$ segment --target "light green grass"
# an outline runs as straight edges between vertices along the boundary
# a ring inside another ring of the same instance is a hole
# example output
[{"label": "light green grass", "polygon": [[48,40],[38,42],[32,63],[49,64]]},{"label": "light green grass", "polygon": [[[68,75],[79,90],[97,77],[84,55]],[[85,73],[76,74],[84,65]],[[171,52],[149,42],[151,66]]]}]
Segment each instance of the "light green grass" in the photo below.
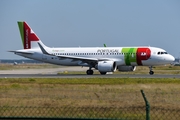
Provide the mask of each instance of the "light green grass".
[{"label": "light green grass", "polygon": [[57,68],[61,66],[49,64],[43,63],[39,64],[33,63],[35,64],[31,63],[25,63],[23,64],[19,64],[15,65],[11,64],[0,64],[0,70],[11,70],[26,69],[36,69],[51,68]]},{"label": "light green grass", "polygon": [[0,83],[28,83],[45,84],[94,84],[109,85],[126,84],[139,84],[144,83],[142,84],[157,83],[173,83],[180,84],[180,79],[178,78],[0,78]]}]

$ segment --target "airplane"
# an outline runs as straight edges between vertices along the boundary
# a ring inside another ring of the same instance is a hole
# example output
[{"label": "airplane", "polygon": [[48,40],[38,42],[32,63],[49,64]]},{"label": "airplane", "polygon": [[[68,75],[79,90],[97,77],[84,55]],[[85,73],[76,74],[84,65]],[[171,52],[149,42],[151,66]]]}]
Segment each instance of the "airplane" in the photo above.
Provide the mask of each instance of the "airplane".
[{"label": "airplane", "polygon": [[39,38],[31,28],[25,21],[18,21],[18,24],[23,45],[24,49],[23,49],[11,51],[8,52],[13,52],[18,55],[28,58],[44,62],[58,65],[71,66],[76,66],[89,67],[89,68],[86,72],[87,75],[93,75],[94,71],[92,70],[97,69],[100,73],[100,74],[104,75],[108,72],[115,72],[116,70],[121,71],[135,71],[137,65],[138,66],[148,66],[149,68],[149,74],[152,75],[154,74],[153,67],[154,66],[158,65],[162,65],[172,63],[175,59],[172,55],[168,54],[165,50],[157,47],[144,46],[132,47],[76,47],[64,48],[66,47],[60,48],[54,48],[46,46]]}]

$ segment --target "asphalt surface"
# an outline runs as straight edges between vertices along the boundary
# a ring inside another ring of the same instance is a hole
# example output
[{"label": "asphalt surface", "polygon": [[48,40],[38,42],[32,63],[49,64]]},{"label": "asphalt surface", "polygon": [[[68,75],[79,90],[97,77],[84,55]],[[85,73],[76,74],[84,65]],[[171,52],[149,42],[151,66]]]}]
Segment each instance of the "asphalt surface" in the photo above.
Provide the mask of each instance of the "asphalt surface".
[{"label": "asphalt surface", "polygon": [[[54,68],[38,69],[34,69],[16,70],[0,70],[0,78],[98,78],[96,77],[103,78],[180,78],[180,75],[167,75],[155,74],[154,75],[144,74],[146,75],[142,74],[110,74],[102,75],[98,74],[90,75],[86,75],[86,72],[87,68],[75,67],[63,67],[59,68]],[[85,73],[83,74],[71,74],[65,73],[69,71],[82,71]],[[61,74],[56,74],[59,73]]]},{"label": "asphalt surface", "polygon": [[53,74],[0,74],[0,78],[98,78],[96,77],[101,78],[180,78],[180,75],[138,75],[140,74],[136,75],[134,75],[130,74],[132,75],[122,74],[111,74],[103,75],[97,74],[93,75],[79,74],[59,74],[61,75]]}]

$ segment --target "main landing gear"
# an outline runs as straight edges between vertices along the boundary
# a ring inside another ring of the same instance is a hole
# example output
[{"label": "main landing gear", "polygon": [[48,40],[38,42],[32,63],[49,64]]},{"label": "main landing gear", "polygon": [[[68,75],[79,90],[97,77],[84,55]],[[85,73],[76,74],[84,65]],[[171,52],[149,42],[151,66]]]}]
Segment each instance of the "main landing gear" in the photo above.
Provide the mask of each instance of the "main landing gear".
[{"label": "main landing gear", "polygon": [[[90,69],[89,68],[86,72],[87,75],[93,75],[94,71]],[[107,72],[100,72],[101,75],[106,75]]]},{"label": "main landing gear", "polygon": [[86,74],[89,75],[93,75],[94,71],[93,73],[93,69],[92,71],[90,67],[89,70],[86,71]]},{"label": "main landing gear", "polygon": [[149,67],[150,71],[149,74],[152,75],[154,74],[154,71],[152,70],[152,66]]}]

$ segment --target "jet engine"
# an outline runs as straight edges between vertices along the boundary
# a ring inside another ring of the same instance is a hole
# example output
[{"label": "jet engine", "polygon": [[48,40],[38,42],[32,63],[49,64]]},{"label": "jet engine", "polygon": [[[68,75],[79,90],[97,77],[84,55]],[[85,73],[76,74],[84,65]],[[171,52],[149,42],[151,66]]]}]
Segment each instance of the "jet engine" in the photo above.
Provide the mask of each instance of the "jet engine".
[{"label": "jet engine", "polygon": [[118,71],[125,72],[131,71],[135,71],[136,70],[136,66],[118,66]]},{"label": "jet engine", "polygon": [[97,65],[97,70],[98,68],[99,72],[103,73],[101,72],[114,72],[116,69],[116,63],[113,61],[99,61]]}]

